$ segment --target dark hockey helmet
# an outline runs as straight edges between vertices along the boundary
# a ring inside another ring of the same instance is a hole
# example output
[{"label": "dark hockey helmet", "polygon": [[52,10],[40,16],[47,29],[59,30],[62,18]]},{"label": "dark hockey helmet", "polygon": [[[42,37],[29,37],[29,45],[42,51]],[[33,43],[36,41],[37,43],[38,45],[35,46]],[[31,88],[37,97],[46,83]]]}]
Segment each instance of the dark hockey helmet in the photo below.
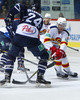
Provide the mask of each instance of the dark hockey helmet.
[{"label": "dark hockey helmet", "polygon": [[36,11],[36,7],[35,4],[31,6],[31,9],[35,11]]},{"label": "dark hockey helmet", "polygon": [[41,13],[41,8],[40,4],[37,3],[33,5],[32,4],[31,9],[36,11],[40,13]]}]

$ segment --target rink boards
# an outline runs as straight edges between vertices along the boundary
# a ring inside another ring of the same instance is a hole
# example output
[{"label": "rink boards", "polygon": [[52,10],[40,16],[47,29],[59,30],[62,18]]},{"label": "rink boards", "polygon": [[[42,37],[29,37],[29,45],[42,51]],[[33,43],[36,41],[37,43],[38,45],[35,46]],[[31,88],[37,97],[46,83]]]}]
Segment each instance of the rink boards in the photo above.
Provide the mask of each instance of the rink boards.
[{"label": "rink boards", "polygon": [[[72,47],[80,47],[80,28],[79,30],[80,26],[80,20],[76,20],[75,19],[71,20],[67,20],[67,30],[68,30],[70,34],[69,43],[68,45]],[[0,27],[6,26],[5,25],[5,24],[3,19],[4,18],[0,19],[0,24],[1,22]],[[51,19],[51,23],[55,24],[57,19]]]}]

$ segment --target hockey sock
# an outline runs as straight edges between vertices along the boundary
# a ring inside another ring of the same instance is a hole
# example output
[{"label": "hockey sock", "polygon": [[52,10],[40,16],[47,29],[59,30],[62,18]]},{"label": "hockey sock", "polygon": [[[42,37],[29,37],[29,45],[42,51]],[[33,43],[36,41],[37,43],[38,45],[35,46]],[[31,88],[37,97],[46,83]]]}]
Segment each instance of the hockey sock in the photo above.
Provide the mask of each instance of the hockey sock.
[{"label": "hockey sock", "polygon": [[4,66],[7,62],[7,55],[8,54],[4,53],[1,58],[0,65],[0,66],[4,67]]},{"label": "hockey sock", "polygon": [[38,65],[38,69],[39,73],[44,74],[47,67],[47,61],[41,60],[40,60]]},{"label": "hockey sock", "polygon": [[5,73],[9,75],[9,80],[10,80],[12,73],[14,64],[13,66],[13,62],[14,63],[12,60],[8,60],[10,61],[7,61],[5,71]]},{"label": "hockey sock", "polygon": [[56,64],[54,67],[56,71],[61,72],[62,69],[62,65],[61,67],[62,63],[59,59],[59,61],[55,60]]}]

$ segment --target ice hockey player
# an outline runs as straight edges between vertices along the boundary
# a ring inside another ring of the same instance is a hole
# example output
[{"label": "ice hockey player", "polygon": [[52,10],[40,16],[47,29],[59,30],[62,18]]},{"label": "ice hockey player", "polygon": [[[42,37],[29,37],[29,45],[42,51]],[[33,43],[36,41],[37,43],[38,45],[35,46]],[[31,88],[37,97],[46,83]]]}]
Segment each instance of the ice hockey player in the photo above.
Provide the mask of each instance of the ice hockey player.
[{"label": "ice hockey player", "polygon": [[[76,72],[72,72],[70,69],[68,60],[65,50],[66,52],[69,37],[69,33],[66,29],[67,22],[65,18],[59,17],[57,21],[57,24],[55,25],[53,24],[49,26],[47,31],[45,35],[44,44],[45,48],[46,48],[52,52],[52,56],[54,54],[55,55],[56,63],[55,69],[58,77],[63,77],[64,78],[69,76],[76,77],[77,77],[78,74]],[[61,68],[63,67],[63,70],[66,72],[63,72]]]},{"label": "ice hockey player", "polygon": [[[7,60],[5,57],[6,54],[11,47],[11,38],[8,31],[6,27],[1,27],[0,30],[0,46],[1,54],[3,52],[4,53],[1,58],[0,63],[1,68],[0,69],[2,71],[4,71],[4,65],[6,64]],[[18,58],[17,56],[18,64],[18,69],[23,70],[24,61],[20,58],[24,58],[24,47],[19,53]],[[14,38],[15,32],[17,28],[18,23],[19,25],[19,20],[16,20],[12,22],[12,28],[13,26],[12,32],[13,30],[14,34],[12,34]]]},{"label": "ice hockey player", "polygon": [[44,17],[43,25],[40,31],[40,40],[43,44],[44,40],[45,34],[47,30],[47,29],[50,24],[51,15],[48,13],[46,13]]},{"label": "ice hockey player", "polygon": [[5,79],[0,82],[2,84],[6,84],[4,83],[9,82],[11,81],[11,77],[14,65],[15,60],[18,55],[19,51],[24,47],[27,47],[29,51],[31,51],[32,52],[34,56],[40,56],[41,59],[40,60],[38,66],[37,81],[35,82],[45,84],[51,84],[51,82],[50,81],[46,81],[44,78],[44,74],[47,66],[47,61],[49,57],[49,53],[46,50],[43,45],[40,41],[38,37],[39,37],[39,32],[42,27],[43,23],[43,19],[41,15],[39,14],[40,10],[40,7],[36,5],[37,7],[37,9],[38,12],[36,12],[30,9],[29,9],[24,5],[20,4],[16,4],[9,12],[5,20],[6,24],[9,25],[12,21],[14,18],[14,14],[15,16],[18,12],[20,15],[20,22],[21,22],[18,26],[16,31],[16,35],[14,37],[12,42],[12,46],[8,53],[8,55],[6,55],[6,57],[8,60],[6,65],[5,74]]}]

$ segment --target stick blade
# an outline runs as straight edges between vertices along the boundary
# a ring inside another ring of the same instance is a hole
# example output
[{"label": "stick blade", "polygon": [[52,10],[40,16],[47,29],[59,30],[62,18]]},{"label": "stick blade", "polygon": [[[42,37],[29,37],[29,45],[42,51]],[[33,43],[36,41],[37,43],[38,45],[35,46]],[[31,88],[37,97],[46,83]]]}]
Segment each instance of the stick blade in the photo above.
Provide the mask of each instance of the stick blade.
[{"label": "stick blade", "polygon": [[28,82],[26,81],[24,82],[18,81],[14,79],[12,81],[13,84],[26,84]]}]

